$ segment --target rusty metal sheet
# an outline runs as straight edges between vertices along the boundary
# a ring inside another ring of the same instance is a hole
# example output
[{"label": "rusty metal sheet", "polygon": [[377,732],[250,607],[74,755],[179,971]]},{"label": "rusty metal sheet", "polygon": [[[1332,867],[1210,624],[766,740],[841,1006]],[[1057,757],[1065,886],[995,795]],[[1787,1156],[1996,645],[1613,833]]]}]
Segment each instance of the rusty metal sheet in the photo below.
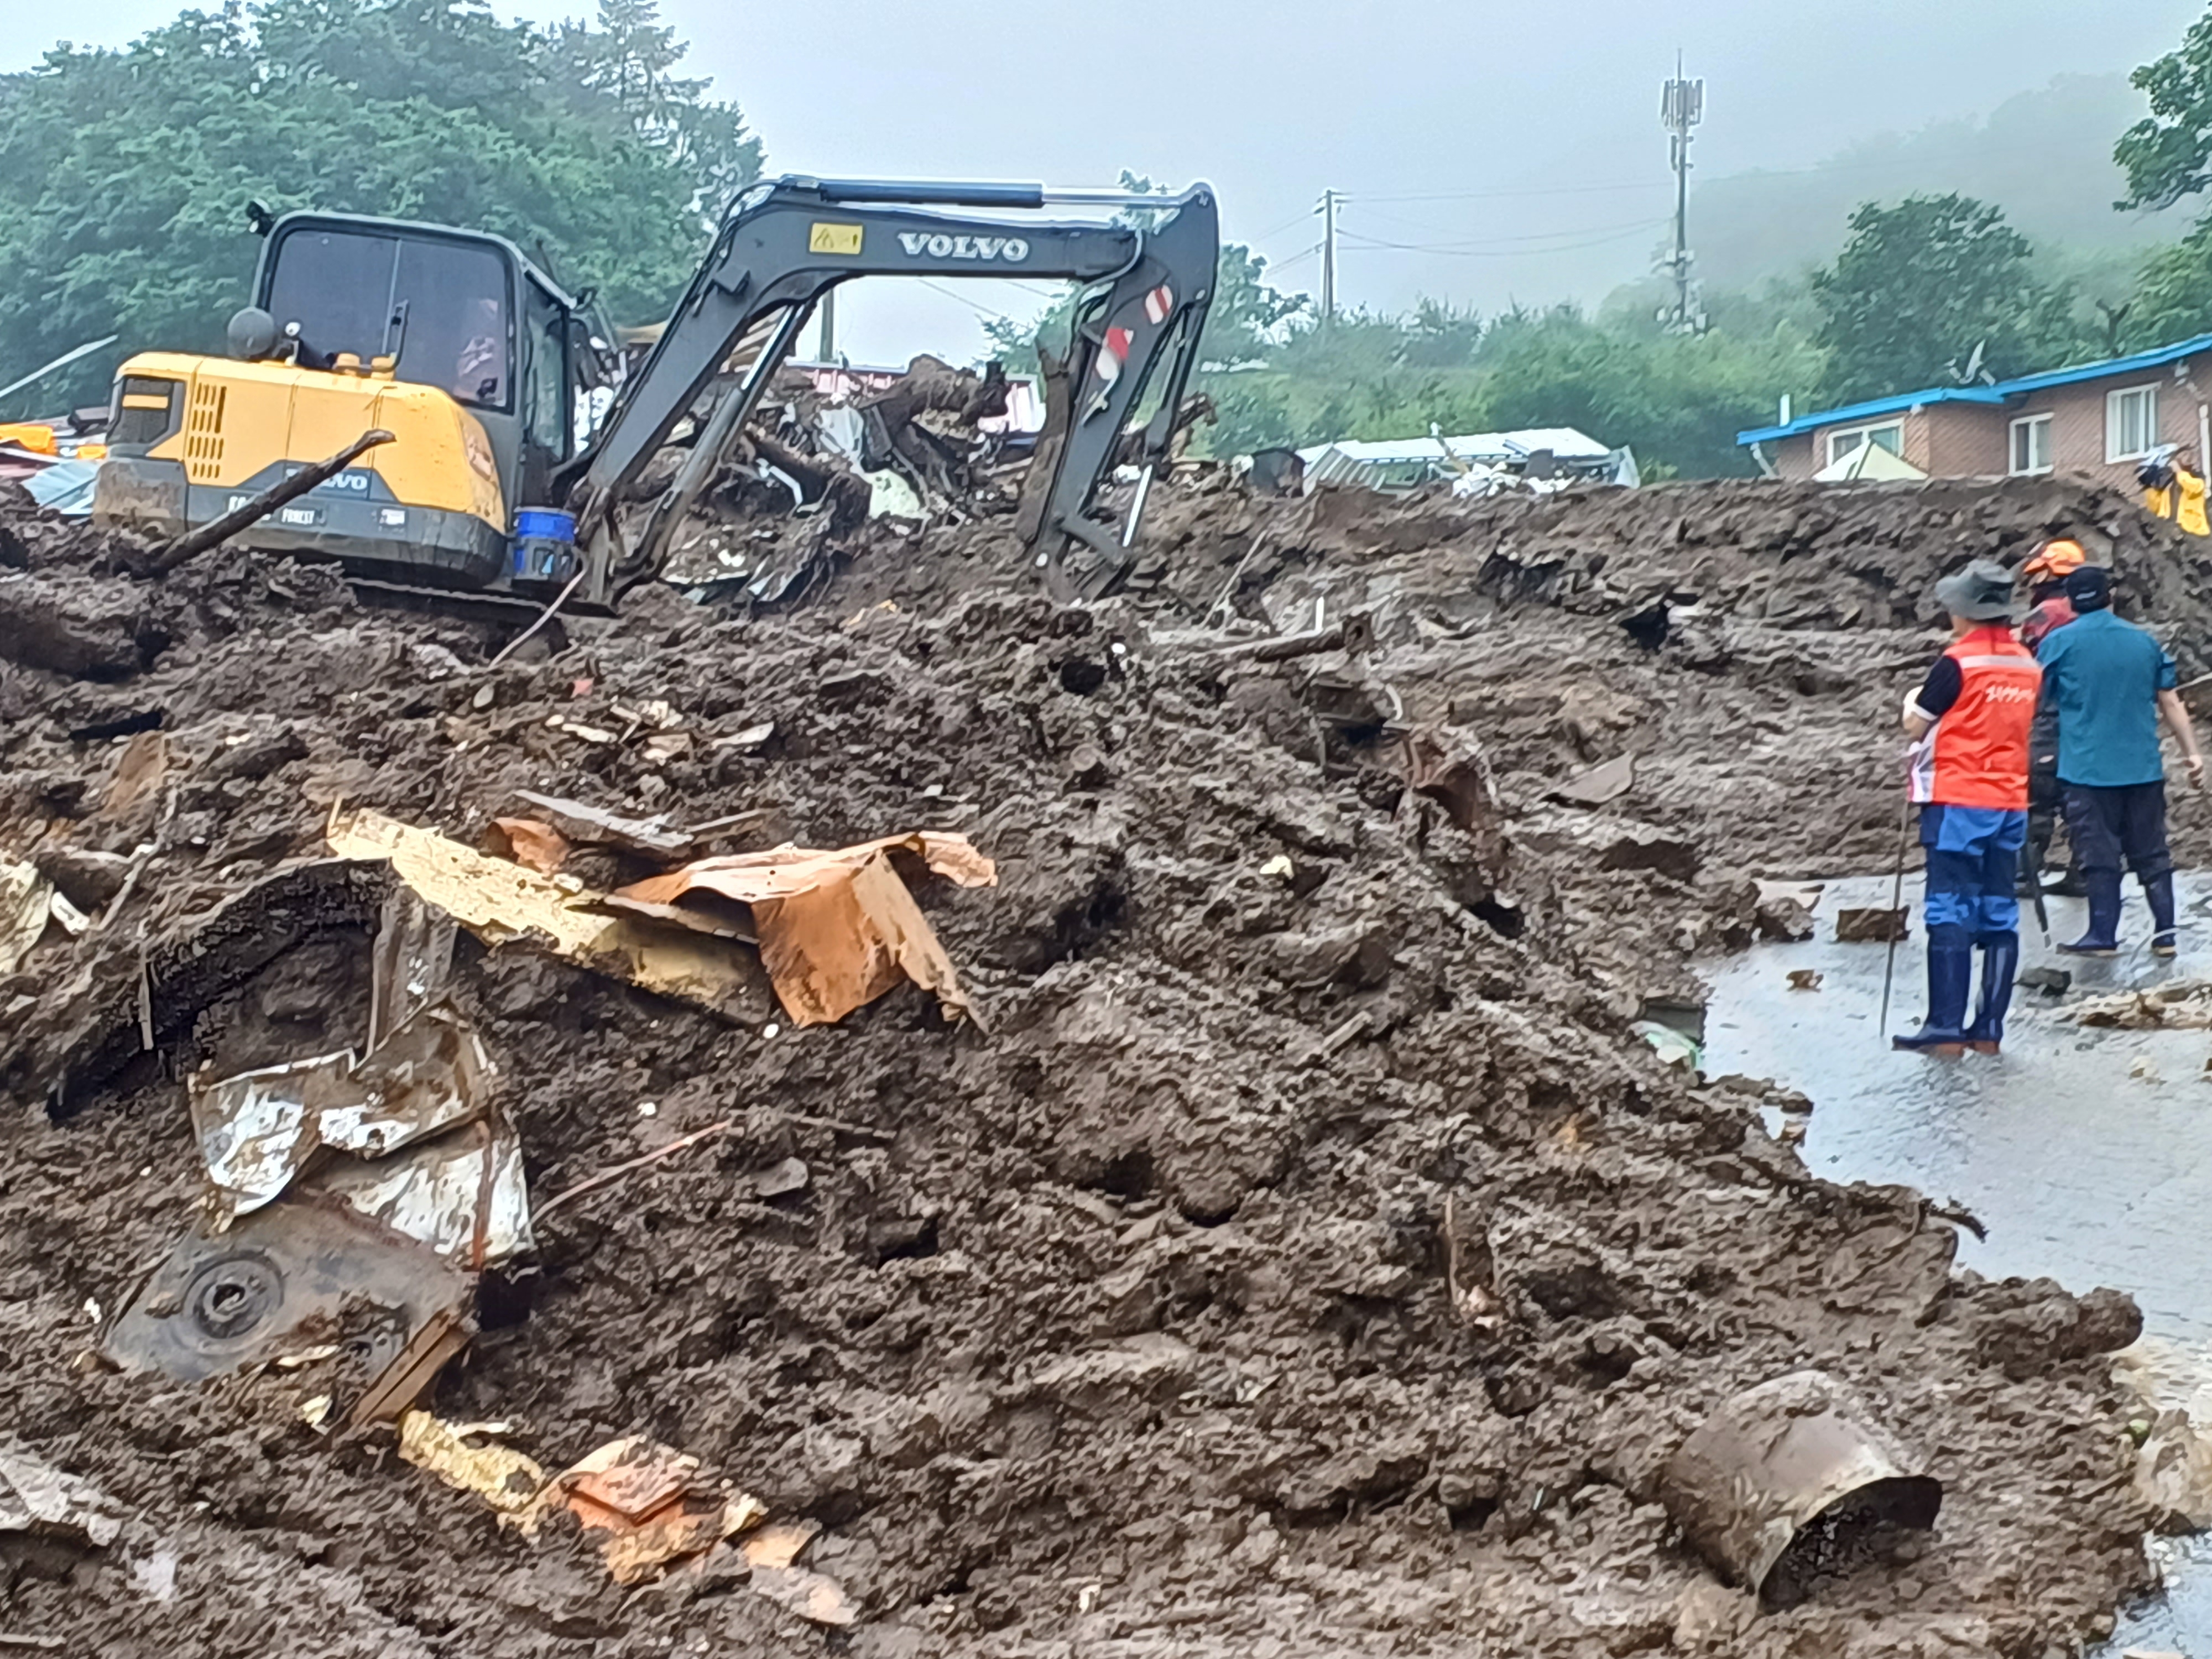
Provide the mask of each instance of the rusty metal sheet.
[{"label": "rusty metal sheet", "polygon": [[647,1582],[672,1562],[702,1553],[765,1517],[764,1505],[749,1494],[722,1490],[702,1479],[700,1460],[638,1435],[608,1443],[553,1478],[540,1494],[540,1508],[566,1507],[587,1533],[605,1534],[601,1549],[611,1576],[626,1586]]},{"label": "rusty metal sheet", "polygon": [[609,916],[592,909],[600,895],[562,886],[549,878],[365,809],[337,819],[328,833],[329,845],[343,858],[388,860],[394,873],[427,902],[441,908],[491,946],[529,939],[583,967],[629,981],[644,988],[750,1024],[773,1016],[773,997],[757,958],[740,946],[631,916]]},{"label": "rusty metal sheet", "polygon": [[934,993],[949,1017],[972,1013],[951,963],[888,856],[895,849],[918,854],[933,871],[969,888],[995,884],[995,866],[961,836],[925,830],[829,852],[793,847],[708,859],[620,890],[616,897],[657,905],[673,904],[695,890],[711,892],[751,907],[763,963],[785,1010],[798,1024],[832,1024],[907,979]]},{"label": "rusty metal sheet", "polygon": [[381,908],[372,950],[372,993],[368,1048],[373,1054],[386,1036],[404,1026],[418,1012],[440,998],[451,975],[453,951],[458,929],[453,919],[404,884],[396,884]]}]

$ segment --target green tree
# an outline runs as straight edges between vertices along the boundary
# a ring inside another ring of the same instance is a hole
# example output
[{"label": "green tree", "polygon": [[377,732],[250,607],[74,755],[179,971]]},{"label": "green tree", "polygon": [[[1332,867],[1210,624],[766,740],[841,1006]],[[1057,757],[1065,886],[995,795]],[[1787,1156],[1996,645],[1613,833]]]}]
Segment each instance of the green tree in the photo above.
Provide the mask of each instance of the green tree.
[{"label": "green tree", "polygon": [[482,0],[246,0],[216,13],[188,11],[120,51],[57,49],[36,69],[0,78],[0,382],[71,344],[116,332],[117,348],[11,400],[20,411],[100,400],[115,360],[140,349],[220,349],[227,317],[243,302],[258,246],[242,217],[247,200],[429,220],[499,231],[544,259],[571,286],[595,285],[618,319],[659,318],[690,274],[731,191],[758,174],[759,149],[734,107],[670,75],[682,47],[654,23],[650,0],[609,0],[603,29],[501,24]]},{"label": "green tree", "polygon": [[1514,309],[1486,323],[1431,301],[1407,318],[1346,315],[1333,328],[1302,327],[1271,350],[1264,368],[1203,375],[1200,386],[1215,398],[1220,422],[1203,434],[1216,453],[1273,445],[1305,446],[1334,439],[1411,438],[1426,433],[1433,422],[1449,433],[1571,425],[1609,444],[1631,446],[1653,476],[1741,476],[1753,469],[1734,434],[1771,417],[1777,390],[1812,387],[1820,378],[1824,360],[1803,328],[1788,320],[1689,337],[1661,333],[1645,312],[1594,321],[1573,306]]},{"label": "green tree", "polygon": [[2115,205],[2123,210],[2166,208],[2205,190],[2212,181],[2212,12],[2191,27],[2179,49],[2135,70],[2130,84],[2148,95],[2150,113],[2124,132],[2115,146],[2114,158],[2127,175],[2129,194]]},{"label": "green tree", "polygon": [[1911,197],[1893,206],[1865,203],[1850,216],[1850,237],[1833,264],[1814,274],[1811,285],[1821,316],[1817,338],[1831,356],[1830,396],[1840,402],[1943,384],[1961,374],[1979,349],[1981,368],[2001,379],[2063,362],[2076,343],[2069,293],[2035,280],[2033,249],[1995,207],[1957,195]]},{"label": "green tree", "polygon": [[[2150,113],[2124,131],[2115,147],[2114,157],[2127,175],[2128,194],[2114,206],[2122,210],[2168,208],[2212,186],[2212,12],[2190,27],[2179,49],[2135,70],[2130,82],[2148,96]],[[2197,335],[2212,326],[2212,216],[2206,217],[2179,242],[2156,249],[2143,262],[2135,293],[2114,331],[2136,348]]]}]

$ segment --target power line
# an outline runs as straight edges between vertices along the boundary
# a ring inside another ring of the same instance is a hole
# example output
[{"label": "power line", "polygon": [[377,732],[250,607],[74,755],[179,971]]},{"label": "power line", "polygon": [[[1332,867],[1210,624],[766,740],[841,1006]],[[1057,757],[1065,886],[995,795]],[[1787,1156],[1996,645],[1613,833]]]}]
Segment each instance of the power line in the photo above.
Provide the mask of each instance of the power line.
[{"label": "power line", "polygon": [[[1634,182],[1472,191],[1380,193],[1339,191],[1339,202],[1361,204],[1480,200],[1651,191],[1666,187],[1672,180],[1645,180]],[[1905,157],[1869,161],[1831,161],[1790,168],[1758,167],[1720,176],[1714,183],[1729,183],[1752,179],[1808,176],[1818,173],[1847,173],[1890,172],[1924,165],[1916,157]]]},{"label": "power line", "polygon": [[916,278],[920,285],[935,291],[973,309],[980,314],[1010,323],[1018,323],[1018,319],[1008,313],[975,301],[939,282],[926,278]]},{"label": "power line", "polygon": [[1443,241],[1413,244],[1348,229],[1341,233],[1379,246],[1419,248],[1422,250],[1450,249],[1482,250],[1509,246],[1616,234],[1668,222],[1665,218],[1618,222],[1609,226],[1589,227],[1499,237],[1453,239]]},{"label": "power line", "polygon": [[[1668,218],[1663,217],[1618,226],[1485,241],[1413,243],[1370,237],[1355,231],[1343,231],[1360,251],[1395,251],[1480,258],[1528,257],[1598,246],[1651,230],[1670,222]],[[1506,246],[1506,244],[1545,241],[1548,246]],[[1560,241],[1558,237],[1577,237],[1583,240]]]},{"label": "power line", "polygon": [[[1380,211],[1353,198],[1341,198],[1352,200],[1358,208],[1358,217],[1364,221],[1380,221],[1412,230],[1430,233],[1439,238],[1465,240],[1458,226],[1437,223],[1432,220],[1413,220],[1401,215]],[[1578,230],[1534,234],[1537,235],[1570,235],[1583,234]],[[1517,240],[1510,238],[1497,238],[1498,240]]]},{"label": "power line", "polygon": [[1313,217],[1316,210],[1306,210],[1272,228],[1250,238],[1251,242],[1255,244],[1265,241]]},{"label": "power line", "polygon": [[1361,191],[1339,191],[1341,200],[1359,203],[1389,202],[1393,203],[1498,199],[1510,198],[1539,198],[1653,190],[1661,187],[1660,181],[1644,180],[1627,183],[1455,192],[1370,193]]}]

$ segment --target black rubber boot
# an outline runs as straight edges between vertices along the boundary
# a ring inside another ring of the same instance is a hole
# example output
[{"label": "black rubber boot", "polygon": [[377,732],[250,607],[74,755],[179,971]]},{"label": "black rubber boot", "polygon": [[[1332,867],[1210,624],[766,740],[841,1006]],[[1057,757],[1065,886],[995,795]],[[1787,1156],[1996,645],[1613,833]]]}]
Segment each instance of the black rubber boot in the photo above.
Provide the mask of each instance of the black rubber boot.
[{"label": "black rubber boot", "polygon": [[2176,908],[2172,872],[2168,871],[2154,877],[2142,878],[2142,883],[2154,926],[2151,948],[2153,955],[2168,958],[2177,955],[2178,946]]},{"label": "black rubber boot", "polygon": [[2084,956],[2112,957],[2118,953],[2118,931],[2122,908],[2120,874],[2115,871],[2100,871],[2086,876],[2089,912],[2088,929],[2080,939],[2057,946],[2061,952]]},{"label": "black rubber boot", "polygon": [[2004,1032],[2004,1022],[2019,965],[2020,939],[2016,931],[1979,934],[1975,941],[1983,951],[1979,1005],[1966,1033],[1967,1044],[1979,1053],[1998,1054]]},{"label": "black rubber boot", "polygon": [[1946,924],[1928,928],[1929,1010],[1922,1026],[1916,1033],[1893,1037],[1893,1047],[1899,1050],[1961,1052],[1967,1040],[1965,1020],[1972,975],[1973,954],[1971,937],[1964,927]]}]

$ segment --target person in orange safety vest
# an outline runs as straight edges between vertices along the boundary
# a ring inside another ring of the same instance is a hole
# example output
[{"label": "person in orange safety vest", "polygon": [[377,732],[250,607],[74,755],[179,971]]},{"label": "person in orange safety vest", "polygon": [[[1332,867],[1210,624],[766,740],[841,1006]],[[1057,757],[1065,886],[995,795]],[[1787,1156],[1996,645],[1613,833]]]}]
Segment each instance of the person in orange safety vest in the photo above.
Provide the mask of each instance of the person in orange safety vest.
[{"label": "person in orange safety vest", "polygon": [[[1904,707],[1904,727],[1912,741],[1911,799],[1919,804],[1919,837],[1925,856],[1924,920],[1928,942],[1929,1010],[1918,1031],[1893,1039],[1895,1048],[1923,1051],[1998,1051],[2019,957],[2017,873],[2027,827],[2030,740],[2042,670],[2011,629],[2014,576],[1993,562],[1978,560],[1936,584],[1936,597],[1949,615],[1954,640]],[[1980,997],[1972,1021],[1966,1018],[1977,948],[1982,952]]]}]

